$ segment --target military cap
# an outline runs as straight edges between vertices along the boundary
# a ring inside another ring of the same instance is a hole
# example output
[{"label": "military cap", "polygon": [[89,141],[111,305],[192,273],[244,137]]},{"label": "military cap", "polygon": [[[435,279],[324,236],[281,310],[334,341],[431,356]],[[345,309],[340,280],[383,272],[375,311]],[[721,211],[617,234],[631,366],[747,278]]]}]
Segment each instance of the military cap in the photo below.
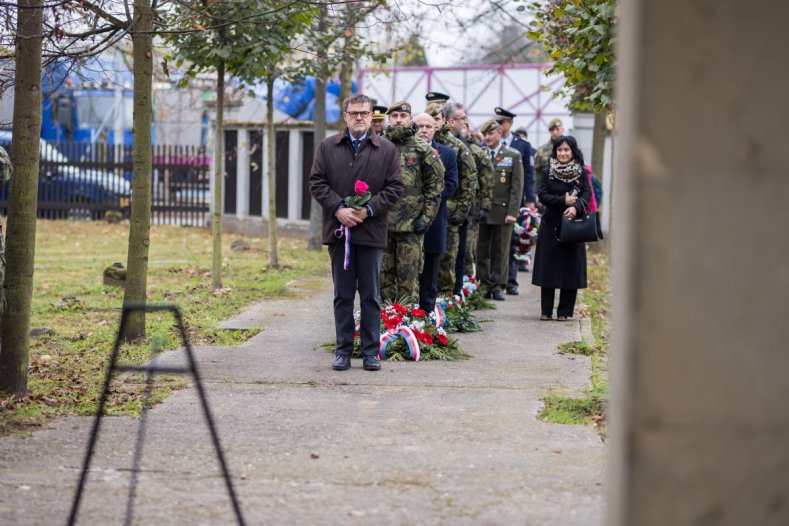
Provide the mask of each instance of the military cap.
[{"label": "military cap", "polygon": [[563,126],[563,125],[562,121],[558,118],[554,118],[549,121],[548,125],[548,129],[549,131],[553,129],[554,128]]},{"label": "military cap", "polygon": [[481,125],[480,130],[481,133],[484,134],[497,129],[501,126],[493,119],[491,119],[486,121]]},{"label": "military cap", "polygon": [[447,102],[450,98],[450,96],[443,93],[437,92],[428,92],[425,97],[428,102]]},{"label": "military cap", "polygon": [[442,111],[441,103],[434,102],[430,102],[425,109],[425,113],[429,114],[432,117],[436,117],[440,115]]},{"label": "military cap", "polygon": [[406,101],[399,101],[389,107],[386,113],[388,115],[394,112],[405,112],[410,114],[412,112],[410,103]]},{"label": "military cap", "polygon": [[373,108],[372,116],[372,120],[384,120],[388,108],[386,106],[376,105]]},{"label": "military cap", "polygon": [[506,119],[509,120],[513,120],[517,115],[505,109],[500,107],[495,107],[494,111],[497,120],[502,120]]}]

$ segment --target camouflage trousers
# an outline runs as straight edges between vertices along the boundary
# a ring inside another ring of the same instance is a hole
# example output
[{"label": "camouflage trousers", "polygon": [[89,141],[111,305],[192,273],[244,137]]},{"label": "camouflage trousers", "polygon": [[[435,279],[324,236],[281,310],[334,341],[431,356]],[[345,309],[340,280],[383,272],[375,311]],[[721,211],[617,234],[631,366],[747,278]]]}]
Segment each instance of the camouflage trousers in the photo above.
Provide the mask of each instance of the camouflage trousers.
[{"label": "camouflage trousers", "polygon": [[479,223],[475,221],[473,222],[470,221],[468,226],[465,256],[465,263],[464,274],[470,277],[474,275],[474,271],[478,237],[479,229]]},{"label": "camouflage trousers", "polygon": [[459,234],[459,227],[450,225],[447,227],[446,252],[441,255],[439,270],[439,291],[445,293],[452,294],[455,286],[455,266],[457,258],[460,241]]},{"label": "camouflage trousers", "polygon": [[380,282],[380,293],[382,301],[416,303],[419,299],[419,289],[418,278],[422,271],[424,258],[423,253],[423,235],[410,232],[388,232],[387,246],[383,253]]}]

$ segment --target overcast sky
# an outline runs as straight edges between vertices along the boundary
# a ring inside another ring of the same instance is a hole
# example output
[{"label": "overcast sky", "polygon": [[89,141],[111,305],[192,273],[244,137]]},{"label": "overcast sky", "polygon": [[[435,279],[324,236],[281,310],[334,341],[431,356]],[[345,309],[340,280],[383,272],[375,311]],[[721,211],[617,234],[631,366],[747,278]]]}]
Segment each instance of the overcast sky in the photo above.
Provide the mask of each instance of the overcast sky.
[{"label": "overcast sky", "polygon": [[495,8],[490,0],[401,0],[391,4],[410,22],[386,28],[381,25],[370,29],[370,38],[386,39],[388,30],[404,39],[415,30],[419,33],[421,41],[425,47],[429,66],[454,66],[460,64],[464,58],[474,54],[481,45],[495,36],[496,29],[512,21],[513,16],[526,23],[527,19],[526,15],[515,10],[515,3],[511,0],[497,0],[498,3],[509,6],[508,15]]}]

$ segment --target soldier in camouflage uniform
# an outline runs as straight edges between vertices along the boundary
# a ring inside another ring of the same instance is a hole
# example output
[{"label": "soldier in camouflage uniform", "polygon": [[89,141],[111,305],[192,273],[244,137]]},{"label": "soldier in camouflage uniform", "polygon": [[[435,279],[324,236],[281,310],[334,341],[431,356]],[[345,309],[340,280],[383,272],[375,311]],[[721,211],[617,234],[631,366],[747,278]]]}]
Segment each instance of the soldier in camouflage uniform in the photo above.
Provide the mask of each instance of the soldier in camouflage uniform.
[{"label": "soldier in camouflage uniform", "polygon": [[[2,224],[0,224],[0,320],[1,322],[6,302],[5,293],[5,263],[4,244]],[[5,149],[0,145],[0,189],[2,189],[3,185],[9,181],[13,171],[13,167],[10,159]]]},{"label": "soldier in camouflage uniform", "polygon": [[432,102],[424,111],[433,116],[437,123],[438,129],[434,136],[435,141],[453,149],[457,156],[459,183],[459,187],[454,196],[448,200],[447,205],[448,224],[447,239],[447,251],[441,257],[439,276],[439,291],[448,294],[459,293],[458,282],[462,283],[462,276],[456,276],[456,266],[459,257],[465,258],[465,246],[460,252],[460,227],[466,220],[473,204],[477,186],[477,167],[471,152],[465,144],[450,133],[450,127],[442,115],[443,103]]},{"label": "soldier in camouflage uniform", "polygon": [[401,169],[405,192],[401,200],[389,209],[387,247],[383,254],[380,284],[382,300],[416,302],[419,298],[418,278],[422,270],[423,260],[423,237],[438,212],[444,185],[444,167],[433,148],[415,135],[416,128],[412,120],[411,107],[408,102],[402,101],[391,106],[388,110],[389,125],[384,131],[384,137],[392,142],[400,153]]},{"label": "soldier in camouflage uniform", "polygon": [[549,166],[549,161],[553,148],[553,140],[560,136],[564,135],[564,130],[562,120],[555,118],[548,122],[548,128],[552,139],[538,148],[535,157],[535,188],[539,188],[542,180],[542,171]]},{"label": "soldier in camouflage uniform", "polygon": [[444,108],[445,116],[450,128],[451,133],[463,142],[469,148],[477,168],[477,188],[475,194],[474,202],[467,220],[466,247],[463,274],[473,277],[477,242],[479,220],[485,218],[491,207],[491,195],[493,184],[494,168],[486,152],[471,139],[470,134],[463,138],[462,132],[467,126],[467,117],[464,107],[458,103],[447,103]]}]

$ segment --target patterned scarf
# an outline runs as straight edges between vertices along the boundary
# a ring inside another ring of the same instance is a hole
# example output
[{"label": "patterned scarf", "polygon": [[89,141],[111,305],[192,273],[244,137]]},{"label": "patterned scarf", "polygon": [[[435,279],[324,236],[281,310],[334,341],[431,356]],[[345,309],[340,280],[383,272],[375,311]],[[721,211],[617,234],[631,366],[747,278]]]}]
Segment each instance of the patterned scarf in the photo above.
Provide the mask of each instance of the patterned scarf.
[{"label": "patterned scarf", "polygon": [[550,157],[550,166],[549,177],[557,179],[566,183],[572,183],[577,181],[583,172],[583,168],[575,161],[571,161],[567,163],[561,163],[556,159]]}]

